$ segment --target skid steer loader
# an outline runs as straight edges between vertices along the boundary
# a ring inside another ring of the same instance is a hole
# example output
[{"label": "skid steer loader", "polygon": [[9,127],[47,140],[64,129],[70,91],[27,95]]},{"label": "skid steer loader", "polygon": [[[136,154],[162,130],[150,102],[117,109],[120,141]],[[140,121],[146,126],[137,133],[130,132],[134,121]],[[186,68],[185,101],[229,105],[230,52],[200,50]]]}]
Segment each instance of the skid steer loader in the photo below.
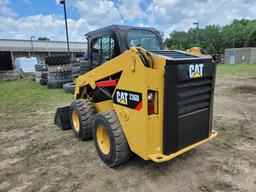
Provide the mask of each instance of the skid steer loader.
[{"label": "skid steer loader", "polygon": [[213,98],[216,66],[210,58],[202,57],[181,51],[171,51],[163,50],[160,32],[151,28],[134,27],[113,25],[86,34],[88,42],[88,61],[90,70],[76,79],[76,86],[74,95],[75,99],[70,106],[58,108],[55,117],[55,123],[64,130],[71,127],[76,137],[82,140],[94,139],[96,149],[100,157],[108,166],[113,167],[123,163],[131,157],[133,152],[145,160],[151,160],[158,163],[167,161],[208,141],[218,135],[212,129]]}]

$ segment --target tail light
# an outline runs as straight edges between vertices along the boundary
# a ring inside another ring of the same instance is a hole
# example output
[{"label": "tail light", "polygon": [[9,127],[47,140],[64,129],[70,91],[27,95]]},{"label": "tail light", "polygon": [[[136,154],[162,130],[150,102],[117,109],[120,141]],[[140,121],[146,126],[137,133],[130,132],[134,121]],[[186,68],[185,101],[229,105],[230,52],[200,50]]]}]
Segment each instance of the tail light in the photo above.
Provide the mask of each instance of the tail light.
[{"label": "tail light", "polygon": [[157,114],[157,92],[149,90],[148,93],[148,115],[155,114]]}]

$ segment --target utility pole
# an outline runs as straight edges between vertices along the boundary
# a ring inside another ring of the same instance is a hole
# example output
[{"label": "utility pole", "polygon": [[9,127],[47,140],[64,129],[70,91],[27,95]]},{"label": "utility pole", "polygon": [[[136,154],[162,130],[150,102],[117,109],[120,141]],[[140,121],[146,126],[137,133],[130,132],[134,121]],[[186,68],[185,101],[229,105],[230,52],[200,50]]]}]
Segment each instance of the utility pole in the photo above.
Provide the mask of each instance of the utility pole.
[{"label": "utility pole", "polygon": [[196,22],[192,24],[196,25],[197,32],[196,43],[197,47],[199,44],[199,22]]},{"label": "utility pole", "polygon": [[62,3],[64,6],[64,12],[65,22],[66,34],[67,44],[68,54],[70,55],[69,41],[68,30],[67,19],[66,8],[66,4],[65,0],[61,0],[59,1],[61,5]]},{"label": "utility pole", "polygon": [[235,46],[235,35],[236,35],[234,31],[233,33],[233,49]]},{"label": "utility pole", "polygon": [[33,41],[34,36],[30,36],[31,44],[32,52],[32,56],[34,56],[34,52]]}]

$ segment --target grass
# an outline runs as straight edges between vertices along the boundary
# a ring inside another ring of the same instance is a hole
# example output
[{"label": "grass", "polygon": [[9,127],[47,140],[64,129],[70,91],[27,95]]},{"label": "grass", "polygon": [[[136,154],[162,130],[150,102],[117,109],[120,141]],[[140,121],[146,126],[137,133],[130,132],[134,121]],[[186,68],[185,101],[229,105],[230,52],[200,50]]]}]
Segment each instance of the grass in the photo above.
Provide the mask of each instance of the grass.
[{"label": "grass", "polygon": [[221,75],[226,74],[232,74],[236,75],[247,74],[255,74],[256,72],[256,64],[237,64],[233,65],[227,64],[218,64],[217,67],[217,74]]},{"label": "grass", "polygon": [[9,131],[14,130],[18,127],[23,130],[24,130],[28,127],[38,126],[38,122],[43,122],[51,116],[53,120],[57,106],[58,107],[64,106],[69,104],[73,99],[73,95],[69,94],[65,94],[62,89],[47,89],[47,86],[43,86],[38,84],[33,81],[28,79],[13,81],[0,81],[0,118],[1,126],[0,131]]},{"label": "grass", "polygon": [[[24,114],[32,114],[35,112],[49,110],[53,109],[53,107],[55,111],[56,106],[61,106],[64,104],[68,104],[74,97],[70,94],[64,94],[63,89],[49,89],[48,90],[46,86],[42,86],[30,80],[26,79],[25,80],[13,81],[0,81],[0,111],[6,115],[10,114],[14,114],[24,116]],[[0,113],[0,119],[6,117],[1,115]]]},{"label": "grass", "polygon": [[245,126],[246,122],[244,121],[240,121],[239,123],[235,124],[227,124],[223,122],[218,122],[216,126],[217,128],[218,133],[219,131],[218,143],[225,147],[229,148],[233,148],[231,147],[236,144],[236,141],[238,138],[251,139],[249,132],[249,131]]},{"label": "grass", "polygon": [[60,141],[56,140],[52,140],[54,141],[51,141],[43,143],[37,143],[35,144],[31,143],[31,145],[30,145],[23,150],[22,150],[18,152],[18,155],[22,156],[26,156],[29,157],[29,156],[38,154],[44,152],[42,151],[46,151],[53,150]]},{"label": "grass", "polygon": [[19,151],[18,154],[20,156],[25,157],[29,157],[32,155],[36,155],[45,151],[51,151],[57,147],[57,145],[60,145],[65,147],[66,148],[70,147],[71,146],[75,144],[73,143],[78,141],[77,140],[73,135],[63,137],[55,138],[52,140],[47,141],[43,142],[39,142],[39,144],[37,141],[33,142],[25,148],[24,149]]}]

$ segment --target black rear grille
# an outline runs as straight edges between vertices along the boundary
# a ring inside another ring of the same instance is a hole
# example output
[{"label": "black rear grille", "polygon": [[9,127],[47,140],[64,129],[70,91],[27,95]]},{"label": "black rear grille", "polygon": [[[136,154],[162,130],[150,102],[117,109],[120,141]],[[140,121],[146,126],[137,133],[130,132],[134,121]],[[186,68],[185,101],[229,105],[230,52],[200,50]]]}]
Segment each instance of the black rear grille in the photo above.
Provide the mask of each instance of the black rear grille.
[{"label": "black rear grille", "polygon": [[[167,60],[165,68],[164,85],[164,105],[163,138],[163,153],[166,155],[176,152],[184,148],[192,145],[209,137],[212,129],[212,110],[215,76],[216,64],[212,63],[212,59],[198,58],[197,60],[184,58],[183,62],[177,60],[176,64],[173,60]],[[203,72],[201,77],[197,78],[190,78],[190,65],[203,64]]]},{"label": "black rear grille", "polygon": [[211,94],[212,86],[212,79],[210,78],[198,78],[200,79],[186,80],[188,81],[179,82],[177,88],[178,88],[177,95],[178,111],[178,115],[179,117],[184,115],[198,111],[210,107]]}]

